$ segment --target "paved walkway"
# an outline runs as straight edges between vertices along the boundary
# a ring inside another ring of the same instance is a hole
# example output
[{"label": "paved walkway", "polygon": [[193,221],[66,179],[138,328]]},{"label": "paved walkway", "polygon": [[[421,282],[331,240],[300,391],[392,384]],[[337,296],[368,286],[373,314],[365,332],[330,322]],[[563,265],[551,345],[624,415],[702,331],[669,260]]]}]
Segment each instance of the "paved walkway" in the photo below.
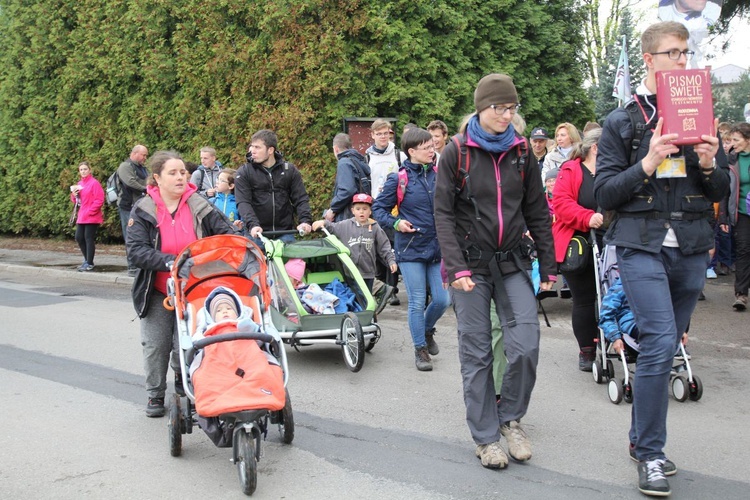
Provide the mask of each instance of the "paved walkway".
[{"label": "paved walkway", "polygon": [[124,255],[115,255],[101,252],[96,255],[95,270],[90,272],[77,272],[77,268],[81,265],[82,259],[80,253],[71,253],[63,251],[36,250],[22,249],[23,250],[2,248],[2,240],[0,240],[0,271],[37,275],[68,277],[74,274],[77,279],[85,281],[106,282],[127,285],[131,285],[133,281],[132,277],[127,276],[127,263]]}]

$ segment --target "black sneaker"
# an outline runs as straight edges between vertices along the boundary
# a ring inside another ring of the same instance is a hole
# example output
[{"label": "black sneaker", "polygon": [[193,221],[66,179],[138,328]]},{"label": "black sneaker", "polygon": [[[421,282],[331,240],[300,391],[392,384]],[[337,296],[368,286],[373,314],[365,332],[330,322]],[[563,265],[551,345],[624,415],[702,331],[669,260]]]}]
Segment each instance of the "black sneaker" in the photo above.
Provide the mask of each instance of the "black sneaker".
[{"label": "black sneaker", "polygon": [[[670,460],[665,458],[661,461],[663,462],[662,467],[665,476],[671,476],[677,474],[677,468],[675,464]],[[635,446],[631,443],[629,446],[629,455],[632,461],[639,462],[636,456],[635,450]]]},{"label": "black sneaker", "polygon": [[400,306],[401,304],[400,300],[396,294],[395,291],[389,303],[390,305],[395,306]]},{"label": "black sneaker", "polygon": [[186,395],[183,384],[181,373],[177,372],[176,371],[175,376],[174,383],[175,393],[182,397],[185,397]]},{"label": "black sneaker", "polygon": [[560,289],[559,293],[559,297],[563,299],[568,299],[572,297],[572,294],[569,288],[565,287]]},{"label": "black sneaker", "polygon": [[650,496],[660,496],[665,497],[671,495],[671,490],[663,470],[663,465],[664,461],[659,459],[644,461],[639,462],[638,467],[638,471],[639,481],[638,488],[641,493]]},{"label": "black sneaker", "polygon": [[416,366],[419,371],[432,371],[433,368],[432,361],[426,346],[419,348],[415,349],[415,362]]},{"label": "black sneaker", "polygon": [[425,337],[427,344],[427,348],[430,355],[434,356],[439,354],[439,347],[434,338],[435,333],[437,329],[433,328],[425,333]]},{"label": "black sneaker", "polygon": [[165,401],[163,397],[159,398],[149,398],[146,408],[146,416],[153,418],[164,417],[166,410],[165,411],[164,401]]}]

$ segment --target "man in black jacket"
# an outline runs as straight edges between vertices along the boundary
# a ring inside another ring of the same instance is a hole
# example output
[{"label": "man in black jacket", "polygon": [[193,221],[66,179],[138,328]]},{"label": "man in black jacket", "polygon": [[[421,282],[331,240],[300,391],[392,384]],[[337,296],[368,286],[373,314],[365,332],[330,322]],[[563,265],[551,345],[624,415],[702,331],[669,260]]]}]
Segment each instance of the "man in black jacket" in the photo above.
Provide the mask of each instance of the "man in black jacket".
[{"label": "man in black jacket", "polygon": [[[681,24],[672,22],[656,23],[645,30],[641,38],[643,57],[647,70],[646,79],[638,87],[630,108],[647,128],[638,145],[629,110],[618,108],[606,118],[598,148],[595,194],[598,203],[605,210],[616,211],[616,216],[605,237],[605,243],[616,246],[620,276],[639,329],[638,373],[633,385],[633,408],[630,435],[630,457],[638,462],[639,490],[646,495],[667,496],[672,492],[666,477],[676,473],[676,466],[664,455],[670,372],[678,343],[686,329],[704,284],[708,252],[713,247],[712,202],[720,201],[728,192],[729,180],[727,169],[715,164],[720,142],[716,136],[703,135],[701,144],[679,147],[670,142],[678,138],[677,134],[661,135],[663,119],[657,121],[656,72],[684,69],[691,54],[688,48],[689,31]],[[632,147],[639,148],[633,164],[630,157]],[[667,163],[674,169],[658,168]]]},{"label": "man in black jacket", "polygon": [[[239,168],[235,176],[235,196],[239,212],[252,238],[258,238],[263,231],[281,231],[294,229],[307,234],[311,231],[312,218],[309,203],[309,198],[304,186],[301,174],[294,165],[284,160],[278,149],[277,135],[272,131],[264,129],[257,132],[252,136],[246,157],[248,162]],[[294,235],[286,235],[280,239],[293,240]],[[295,227],[295,214],[298,223]]]},{"label": "man in black jacket", "polygon": [[[118,210],[121,221],[121,227],[123,236],[123,240],[127,243],[127,229],[131,210],[135,202],[145,195],[148,176],[147,169],[143,166],[148,156],[148,151],[146,147],[142,145],[135,145],[128,158],[120,164],[117,170],[121,185],[121,189],[120,196],[118,200]],[[136,270],[129,255],[127,256],[128,268],[128,276],[135,276]]]}]

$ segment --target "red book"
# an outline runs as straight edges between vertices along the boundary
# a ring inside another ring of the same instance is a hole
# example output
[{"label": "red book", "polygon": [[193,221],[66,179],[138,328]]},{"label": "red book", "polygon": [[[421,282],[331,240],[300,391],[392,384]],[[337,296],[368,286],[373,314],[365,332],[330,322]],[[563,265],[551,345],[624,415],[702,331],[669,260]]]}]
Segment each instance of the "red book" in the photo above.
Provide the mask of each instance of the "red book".
[{"label": "red book", "polygon": [[663,119],[662,135],[676,133],[680,136],[672,142],[677,145],[693,145],[703,142],[700,135],[715,135],[710,71],[710,67],[702,69],[693,69],[661,71],[656,72],[657,102],[658,117]]}]

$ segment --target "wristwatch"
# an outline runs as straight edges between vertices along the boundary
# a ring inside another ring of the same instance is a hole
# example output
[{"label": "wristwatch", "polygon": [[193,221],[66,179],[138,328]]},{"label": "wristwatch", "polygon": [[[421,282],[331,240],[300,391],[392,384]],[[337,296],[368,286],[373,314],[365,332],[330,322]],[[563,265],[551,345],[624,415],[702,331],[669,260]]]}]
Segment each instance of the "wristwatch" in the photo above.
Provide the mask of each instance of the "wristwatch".
[{"label": "wristwatch", "polygon": [[703,173],[708,174],[709,174],[715,170],[716,168],[716,159],[714,158],[713,157],[711,167],[707,168],[705,168],[701,167],[700,169]]}]

